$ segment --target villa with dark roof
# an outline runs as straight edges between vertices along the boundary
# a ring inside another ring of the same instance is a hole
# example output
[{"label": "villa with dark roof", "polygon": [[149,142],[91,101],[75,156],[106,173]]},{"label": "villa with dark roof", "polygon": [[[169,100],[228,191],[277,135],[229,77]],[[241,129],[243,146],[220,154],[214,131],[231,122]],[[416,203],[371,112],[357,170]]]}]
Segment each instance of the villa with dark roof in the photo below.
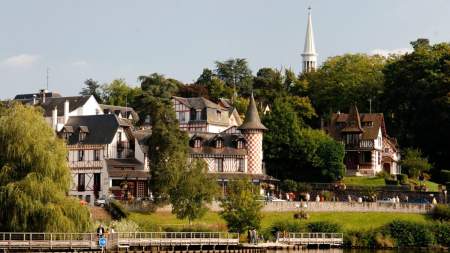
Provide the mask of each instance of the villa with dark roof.
[{"label": "villa with dark roof", "polygon": [[383,113],[359,113],[356,105],[352,105],[348,114],[342,113],[333,113],[329,124],[325,127],[325,131],[336,140],[342,142],[345,146],[345,156],[344,160],[347,170],[347,175],[373,176],[384,170],[390,174],[400,174],[400,168],[399,164],[400,156],[399,148],[396,140],[388,136],[384,120]]}]

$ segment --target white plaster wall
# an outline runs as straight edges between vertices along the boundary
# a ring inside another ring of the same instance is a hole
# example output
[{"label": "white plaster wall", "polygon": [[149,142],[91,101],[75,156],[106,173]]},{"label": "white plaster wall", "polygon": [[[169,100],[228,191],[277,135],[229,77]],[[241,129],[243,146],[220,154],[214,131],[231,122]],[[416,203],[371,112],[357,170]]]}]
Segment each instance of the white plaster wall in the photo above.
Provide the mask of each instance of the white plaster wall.
[{"label": "white plaster wall", "polygon": [[207,124],[207,132],[214,133],[219,133],[227,129],[230,126],[224,126],[211,124]]},{"label": "white plaster wall", "polygon": [[122,136],[121,139],[122,142],[129,142],[129,140],[123,128],[121,127],[120,126],[114,137],[111,143],[107,145],[106,156],[108,158],[113,159],[118,158],[117,149],[117,144],[119,133],[120,132]]},{"label": "white plaster wall", "polygon": [[103,114],[103,111],[96,100],[94,96],[90,96],[90,97],[83,106],[80,107],[70,112],[69,111],[69,116],[79,116],[92,115],[96,115]]}]

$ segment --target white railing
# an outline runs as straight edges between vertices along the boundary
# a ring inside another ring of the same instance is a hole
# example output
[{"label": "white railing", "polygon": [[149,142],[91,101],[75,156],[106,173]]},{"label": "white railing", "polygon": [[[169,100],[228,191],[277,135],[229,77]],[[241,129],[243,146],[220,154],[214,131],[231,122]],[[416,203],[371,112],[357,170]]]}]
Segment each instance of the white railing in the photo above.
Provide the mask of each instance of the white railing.
[{"label": "white railing", "polygon": [[[117,233],[106,234],[107,243],[106,247],[111,249],[118,248],[122,246],[163,246],[168,245],[172,246],[191,245],[235,245],[239,244],[239,233],[213,232],[121,232]],[[98,249],[98,236],[94,233],[22,233],[4,232],[0,234],[0,249]]]},{"label": "white railing", "polygon": [[336,245],[343,245],[343,233],[278,233],[277,238],[278,238],[278,242],[290,244],[299,244],[304,245],[313,244]]}]

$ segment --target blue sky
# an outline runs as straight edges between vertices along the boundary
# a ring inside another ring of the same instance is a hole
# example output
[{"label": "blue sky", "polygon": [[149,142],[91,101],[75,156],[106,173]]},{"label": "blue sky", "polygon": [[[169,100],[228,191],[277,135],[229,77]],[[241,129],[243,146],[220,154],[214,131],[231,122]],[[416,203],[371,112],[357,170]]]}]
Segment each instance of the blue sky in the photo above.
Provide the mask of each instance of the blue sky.
[{"label": "blue sky", "polygon": [[46,86],[46,67],[50,69],[49,88],[65,95],[77,95],[87,77],[104,83],[120,77],[132,85],[137,85],[137,76],[157,72],[187,82],[194,81],[205,67],[214,68],[214,60],[223,60],[234,57],[247,58],[254,73],[261,67],[289,67],[298,72],[301,66],[300,54],[303,48],[307,17],[307,7],[311,4],[316,45],[320,62],[331,56],[352,52],[386,52],[409,49],[409,42],[419,37],[429,38],[432,43],[450,41],[450,0],[383,0],[371,1],[349,0],[184,0],[29,0],[4,1],[0,2],[0,98],[10,98],[19,93],[33,92]]}]

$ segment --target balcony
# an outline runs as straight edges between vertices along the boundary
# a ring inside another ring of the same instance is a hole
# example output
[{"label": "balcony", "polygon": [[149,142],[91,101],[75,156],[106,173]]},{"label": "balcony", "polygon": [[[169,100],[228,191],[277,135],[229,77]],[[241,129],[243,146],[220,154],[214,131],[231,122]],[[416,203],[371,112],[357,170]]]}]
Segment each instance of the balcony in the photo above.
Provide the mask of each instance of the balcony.
[{"label": "balcony", "polygon": [[360,140],[360,141],[352,143],[344,143],[345,145],[345,149],[348,150],[367,150],[374,149],[374,141],[372,140]]},{"label": "balcony", "polygon": [[84,161],[73,161],[69,162],[69,167],[72,168],[102,168],[103,166],[103,161],[100,160],[96,161],[90,160],[86,161],[82,160]]}]

